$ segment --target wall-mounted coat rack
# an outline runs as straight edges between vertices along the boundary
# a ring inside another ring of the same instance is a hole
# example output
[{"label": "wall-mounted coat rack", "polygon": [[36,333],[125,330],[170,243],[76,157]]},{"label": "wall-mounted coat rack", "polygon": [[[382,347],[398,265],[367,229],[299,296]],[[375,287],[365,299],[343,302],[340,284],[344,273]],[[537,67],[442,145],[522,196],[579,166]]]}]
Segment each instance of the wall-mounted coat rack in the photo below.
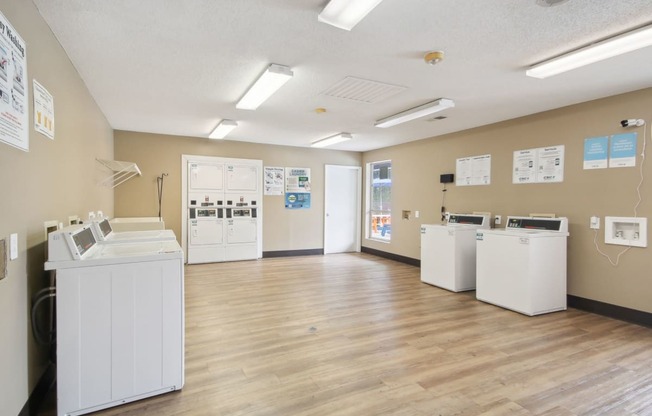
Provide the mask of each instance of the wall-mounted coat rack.
[{"label": "wall-mounted coat rack", "polygon": [[137,175],[140,176],[141,172],[136,163],[130,162],[110,160],[100,159],[95,159],[100,163],[107,168],[112,171],[112,174],[101,181],[100,184],[114,188],[119,185]]}]

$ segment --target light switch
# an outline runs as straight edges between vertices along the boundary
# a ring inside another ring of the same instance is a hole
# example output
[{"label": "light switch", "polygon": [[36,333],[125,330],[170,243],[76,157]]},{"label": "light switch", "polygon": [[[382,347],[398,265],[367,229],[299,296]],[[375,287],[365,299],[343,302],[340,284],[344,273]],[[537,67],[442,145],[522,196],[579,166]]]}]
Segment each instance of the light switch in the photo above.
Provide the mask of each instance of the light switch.
[{"label": "light switch", "polygon": [[15,260],[18,256],[18,235],[14,233],[10,235],[10,260]]}]

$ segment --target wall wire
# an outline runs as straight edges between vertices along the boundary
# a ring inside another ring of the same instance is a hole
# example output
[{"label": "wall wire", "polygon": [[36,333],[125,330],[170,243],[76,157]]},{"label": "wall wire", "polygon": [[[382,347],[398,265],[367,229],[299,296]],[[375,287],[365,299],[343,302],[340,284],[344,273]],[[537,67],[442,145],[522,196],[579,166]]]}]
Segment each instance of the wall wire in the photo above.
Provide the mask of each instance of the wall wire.
[{"label": "wall wire", "polygon": [[[646,151],[648,129],[649,124],[646,120],[643,129],[643,143],[641,155],[640,171],[640,179],[636,189],[638,199],[634,207],[634,218],[638,218],[638,208],[642,201],[641,187],[644,181],[644,170]],[[620,257],[632,248],[632,246],[628,246],[619,253],[617,255],[615,262],[613,261],[611,257],[600,249],[597,241],[598,233],[598,229],[594,229],[594,237],[593,242],[598,253],[607,259],[612,266],[617,267],[619,263]]]}]

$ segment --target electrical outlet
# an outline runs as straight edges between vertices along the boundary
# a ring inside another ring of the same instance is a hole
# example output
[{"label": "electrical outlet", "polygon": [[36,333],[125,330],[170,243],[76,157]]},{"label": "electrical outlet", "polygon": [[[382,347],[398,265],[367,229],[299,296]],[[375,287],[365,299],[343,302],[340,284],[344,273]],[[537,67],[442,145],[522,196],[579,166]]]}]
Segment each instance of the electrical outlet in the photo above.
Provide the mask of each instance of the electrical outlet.
[{"label": "electrical outlet", "polygon": [[415,218],[419,218],[420,216],[420,211],[417,210],[414,212]]},{"label": "electrical outlet", "polygon": [[593,229],[600,229],[600,217],[594,216],[593,215],[590,219],[590,228]]},{"label": "electrical outlet", "polygon": [[495,215],[494,220],[494,224],[496,225],[500,225],[502,222],[502,216],[500,215]]}]

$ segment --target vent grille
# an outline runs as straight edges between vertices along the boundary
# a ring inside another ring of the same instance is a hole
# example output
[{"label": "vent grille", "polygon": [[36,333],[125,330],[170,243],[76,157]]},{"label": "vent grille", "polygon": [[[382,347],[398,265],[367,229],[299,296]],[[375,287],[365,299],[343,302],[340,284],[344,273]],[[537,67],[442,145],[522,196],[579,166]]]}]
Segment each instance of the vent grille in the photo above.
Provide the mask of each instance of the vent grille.
[{"label": "vent grille", "polygon": [[353,77],[346,77],[321,93],[323,95],[352,101],[372,104],[377,103],[401,92],[407,89],[407,87],[394,85]]}]

